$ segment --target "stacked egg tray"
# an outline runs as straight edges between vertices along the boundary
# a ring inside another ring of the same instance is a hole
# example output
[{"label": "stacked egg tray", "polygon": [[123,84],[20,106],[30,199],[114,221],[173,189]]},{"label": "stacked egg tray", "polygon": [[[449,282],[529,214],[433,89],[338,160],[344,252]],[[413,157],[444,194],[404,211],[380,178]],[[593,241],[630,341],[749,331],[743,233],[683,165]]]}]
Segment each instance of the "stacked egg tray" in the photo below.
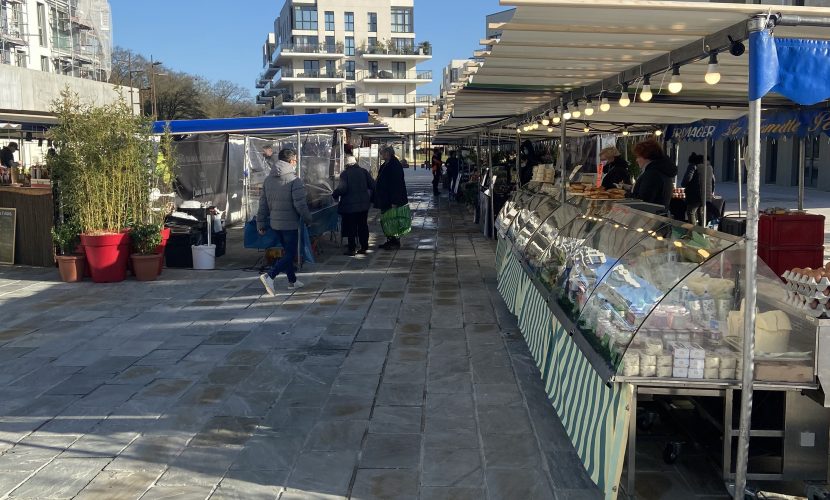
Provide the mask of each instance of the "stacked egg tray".
[{"label": "stacked egg tray", "polygon": [[797,273],[793,271],[785,271],[781,277],[785,280],[787,289],[787,302],[792,305],[805,311],[805,313],[814,318],[826,318],[830,317],[830,281],[827,276],[822,276],[820,280],[816,280],[814,276]]}]

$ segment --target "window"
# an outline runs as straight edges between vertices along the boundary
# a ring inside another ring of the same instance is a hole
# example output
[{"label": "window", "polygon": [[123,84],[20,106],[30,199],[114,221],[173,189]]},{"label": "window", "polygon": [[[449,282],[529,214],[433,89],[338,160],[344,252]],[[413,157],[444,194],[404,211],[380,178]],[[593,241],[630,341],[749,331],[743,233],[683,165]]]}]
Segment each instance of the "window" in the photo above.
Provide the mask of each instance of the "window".
[{"label": "window", "polygon": [[397,118],[402,118],[406,117],[406,110],[402,109],[393,108],[392,113],[392,117]]},{"label": "window", "polygon": [[346,101],[349,104],[355,104],[356,100],[356,90],[354,87],[350,87],[345,89]]},{"label": "window", "polygon": [[346,37],[345,40],[345,55],[348,56],[354,56],[355,54],[355,44],[354,37]]},{"label": "window", "polygon": [[349,80],[355,80],[355,61],[346,61],[345,64],[345,69],[346,79]]},{"label": "window", "polygon": [[336,74],[336,61],[334,60],[326,60],[325,63],[325,72],[326,76],[331,77],[335,76]]},{"label": "window", "polygon": [[369,12],[368,15],[368,31],[371,32],[376,32],[378,31],[377,26],[377,13],[375,12]]},{"label": "window", "polygon": [[50,68],[49,59],[47,56],[41,56],[41,70],[44,72],[50,72]]},{"label": "window", "polygon": [[15,53],[16,59],[16,65],[19,67],[23,68],[27,66],[26,59],[26,53],[22,52],[17,52]]},{"label": "window", "polygon": [[336,88],[332,87],[328,87],[326,93],[327,102],[337,102],[338,100],[338,94]]},{"label": "window", "polygon": [[413,33],[413,8],[394,7],[391,9],[392,21],[392,33]]},{"label": "window", "polygon": [[293,25],[293,29],[302,30],[317,30],[318,28],[316,6],[294,6],[293,16],[294,14]]},{"label": "window", "polygon": [[45,5],[41,3],[37,3],[38,34],[40,46],[43,47],[48,47],[47,32],[47,25],[46,10]]},{"label": "window", "polygon": [[321,110],[320,108],[307,108],[305,114],[318,114],[322,111]]},{"label": "window", "polygon": [[405,79],[407,71],[405,62],[392,62],[392,67],[393,77],[397,79]]},{"label": "window", "polygon": [[329,53],[333,53],[335,51],[336,47],[335,37],[333,36],[326,36],[325,39],[325,51]]},{"label": "window", "polygon": [[410,38],[392,38],[392,41],[398,53],[410,53],[414,52],[414,40]]},{"label": "window", "polygon": [[355,31],[354,20],[354,13],[352,12],[345,12],[345,31],[349,32],[353,32]]},{"label": "window", "polygon": [[338,112],[337,108],[328,108],[327,111],[327,113],[336,113]]},{"label": "window", "polygon": [[376,61],[370,61],[369,64],[369,74],[371,78],[378,78],[379,76],[379,63]]},{"label": "window", "polygon": [[371,52],[373,52],[376,48],[378,44],[377,43],[377,37],[368,37],[367,44],[367,49]]},{"label": "window", "polygon": [[325,11],[324,15],[325,17],[325,31],[335,31],[335,17],[333,11]]},{"label": "window", "polygon": [[304,90],[305,92],[306,102],[321,102],[321,93],[319,88],[305,88]]},{"label": "window", "polygon": [[319,76],[319,72],[320,68],[318,60],[303,60],[303,73],[307,76]]},{"label": "window", "polygon": [[300,52],[316,52],[317,47],[319,43],[319,38],[316,36],[293,36],[294,43],[294,47],[295,51]]}]

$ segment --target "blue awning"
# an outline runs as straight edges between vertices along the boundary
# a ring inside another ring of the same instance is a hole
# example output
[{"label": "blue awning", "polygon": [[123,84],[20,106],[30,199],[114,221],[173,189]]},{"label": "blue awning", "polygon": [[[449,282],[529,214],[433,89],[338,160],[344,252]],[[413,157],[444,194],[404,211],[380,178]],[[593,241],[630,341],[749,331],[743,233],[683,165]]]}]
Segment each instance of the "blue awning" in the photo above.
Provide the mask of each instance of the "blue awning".
[{"label": "blue awning", "polygon": [[153,131],[156,135],[163,133],[165,126],[169,126],[172,134],[182,134],[223,133],[246,135],[255,134],[285,133],[299,130],[344,128],[353,130],[366,129],[386,129],[385,126],[372,123],[367,112],[349,112],[341,113],[277,116],[268,116],[233,118],[162,121],[154,122]]}]

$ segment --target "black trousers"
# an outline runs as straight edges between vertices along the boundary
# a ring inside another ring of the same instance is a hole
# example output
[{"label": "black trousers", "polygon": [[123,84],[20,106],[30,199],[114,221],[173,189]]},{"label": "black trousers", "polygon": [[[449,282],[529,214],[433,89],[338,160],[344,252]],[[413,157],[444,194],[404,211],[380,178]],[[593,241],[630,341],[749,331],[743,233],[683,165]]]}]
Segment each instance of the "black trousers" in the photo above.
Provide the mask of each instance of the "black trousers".
[{"label": "black trousers", "polygon": [[432,182],[434,195],[439,193],[439,186],[441,179],[441,173],[440,171],[438,172],[433,172],[433,180]]},{"label": "black trousers", "polygon": [[342,234],[348,238],[348,247],[349,251],[355,251],[357,248],[357,243],[359,240],[360,248],[364,249],[368,249],[369,231],[367,219],[368,219],[368,211],[353,213],[341,214],[342,220]]}]

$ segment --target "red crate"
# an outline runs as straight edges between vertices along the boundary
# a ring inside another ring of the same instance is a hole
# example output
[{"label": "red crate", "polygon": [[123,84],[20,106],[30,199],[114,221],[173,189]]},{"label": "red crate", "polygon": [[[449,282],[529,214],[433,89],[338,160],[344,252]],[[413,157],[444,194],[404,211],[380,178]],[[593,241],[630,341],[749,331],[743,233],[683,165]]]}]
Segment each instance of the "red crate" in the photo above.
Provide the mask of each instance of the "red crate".
[{"label": "red crate", "polygon": [[808,267],[815,269],[823,266],[824,250],[824,246],[803,246],[799,247],[791,246],[773,246],[759,245],[758,250],[758,255],[774,272],[778,277],[786,271],[797,267],[801,268]]},{"label": "red crate", "polygon": [[773,215],[761,214],[759,221],[759,245],[773,247],[796,246],[802,247],[807,246],[820,246],[824,244],[825,219],[823,215],[807,214]]}]

